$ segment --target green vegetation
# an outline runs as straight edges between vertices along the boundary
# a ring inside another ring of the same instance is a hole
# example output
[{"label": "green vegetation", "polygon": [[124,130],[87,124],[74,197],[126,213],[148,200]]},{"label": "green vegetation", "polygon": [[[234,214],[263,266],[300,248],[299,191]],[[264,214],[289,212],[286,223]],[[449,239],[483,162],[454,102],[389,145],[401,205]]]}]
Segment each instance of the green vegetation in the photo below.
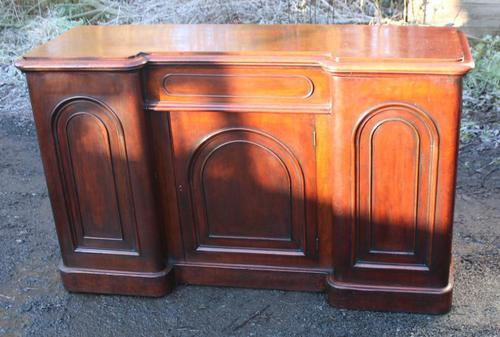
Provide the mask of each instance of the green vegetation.
[{"label": "green vegetation", "polygon": [[500,90],[500,36],[487,36],[478,41],[473,41],[473,55],[476,67],[465,79],[464,84],[464,107],[461,131],[461,142],[466,143],[474,141],[479,141],[486,146],[491,147],[496,147],[500,145],[500,108],[499,104]]}]

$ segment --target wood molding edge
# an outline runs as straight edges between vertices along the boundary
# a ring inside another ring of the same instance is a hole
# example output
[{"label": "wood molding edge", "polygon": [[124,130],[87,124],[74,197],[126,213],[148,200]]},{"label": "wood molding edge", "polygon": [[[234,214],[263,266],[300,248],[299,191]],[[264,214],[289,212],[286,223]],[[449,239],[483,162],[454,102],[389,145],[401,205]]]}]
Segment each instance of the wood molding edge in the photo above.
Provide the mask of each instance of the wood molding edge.
[{"label": "wood molding edge", "polygon": [[67,267],[61,264],[59,268],[60,273],[64,286],[68,291],[73,292],[128,295],[152,297],[160,297],[169,294],[173,289],[175,285],[173,272],[173,268],[169,266],[158,272],[140,272],[118,271],[78,268]]},{"label": "wood molding edge", "polygon": [[333,275],[328,276],[326,281],[327,285],[327,294],[328,302],[334,307],[360,310],[402,312],[429,314],[444,314],[450,311],[452,302],[453,281],[450,273],[450,281],[444,288],[426,288],[391,286],[379,286],[349,283],[340,282],[336,282]]},{"label": "wood molding edge", "polygon": [[327,272],[323,270],[317,270],[307,269],[301,270],[294,268],[259,268],[258,266],[218,265],[185,263],[185,264],[175,264],[175,274],[177,282],[186,284],[237,287],[267,289],[273,289],[297,291],[310,291],[317,292],[325,290]]}]

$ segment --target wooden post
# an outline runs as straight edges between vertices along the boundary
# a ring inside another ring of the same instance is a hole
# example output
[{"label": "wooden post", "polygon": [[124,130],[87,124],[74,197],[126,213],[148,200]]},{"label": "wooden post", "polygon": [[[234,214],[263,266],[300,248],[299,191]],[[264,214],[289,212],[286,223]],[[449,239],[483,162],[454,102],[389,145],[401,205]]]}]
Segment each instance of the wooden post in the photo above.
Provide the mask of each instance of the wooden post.
[{"label": "wooden post", "polygon": [[497,19],[500,14],[500,2],[497,0],[408,0],[407,3],[405,16],[407,23],[441,26],[452,26],[459,27],[467,33],[474,36],[478,36],[486,34],[500,34],[500,21]]}]

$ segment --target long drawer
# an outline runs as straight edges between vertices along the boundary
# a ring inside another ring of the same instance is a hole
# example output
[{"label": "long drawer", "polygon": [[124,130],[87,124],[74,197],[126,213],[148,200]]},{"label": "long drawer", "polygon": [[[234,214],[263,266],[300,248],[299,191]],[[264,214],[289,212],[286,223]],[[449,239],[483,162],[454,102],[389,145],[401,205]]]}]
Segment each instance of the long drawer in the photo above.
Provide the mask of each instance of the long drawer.
[{"label": "long drawer", "polygon": [[168,66],[151,66],[144,70],[147,81],[145,90],[147,107],[153,110],[214,110],[237,111],[245,110],[252,111],[315,113],[330,113],[330,77],[318,67],[289,67],[285,69],[274,66],[236,66],[192,65],[170,65]]}]

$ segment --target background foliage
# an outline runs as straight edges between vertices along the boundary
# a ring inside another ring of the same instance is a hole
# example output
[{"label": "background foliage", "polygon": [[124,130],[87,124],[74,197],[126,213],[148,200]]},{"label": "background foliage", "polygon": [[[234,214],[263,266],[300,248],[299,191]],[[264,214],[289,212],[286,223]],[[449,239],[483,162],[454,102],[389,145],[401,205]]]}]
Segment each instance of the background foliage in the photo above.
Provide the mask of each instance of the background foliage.
[{"label": "background foliage", "polygon": [[[0,99],[0,112],[6,115],[16,114],[20,123],[31,121],[24,78],[13,65],[14,60],[28,50],[77,25],[91,24],[168,23],[257,23],[261,24],[276,23],[354,23],[377,24],[381,23],[404,24],[404,17],[406,0],[166,0],[145,0],[141,1],[125,0],[71,0],[67,1],[47,0],[3,0],[0,4],[0,65],[3,75],[0,79],[1,94]],[[500,94],[500,36],[487,36],[482,39],[471,40],[476,65],[476,69],[466,77],[464,84],[464,110],[461,131],[461,140],[464,145],[471,144],[478,145],[480,150],[484,148],[496,148],[500,143],[500,108],[498,102]],[[495,157],[492,163],[498,163],[499,158]]]}]

